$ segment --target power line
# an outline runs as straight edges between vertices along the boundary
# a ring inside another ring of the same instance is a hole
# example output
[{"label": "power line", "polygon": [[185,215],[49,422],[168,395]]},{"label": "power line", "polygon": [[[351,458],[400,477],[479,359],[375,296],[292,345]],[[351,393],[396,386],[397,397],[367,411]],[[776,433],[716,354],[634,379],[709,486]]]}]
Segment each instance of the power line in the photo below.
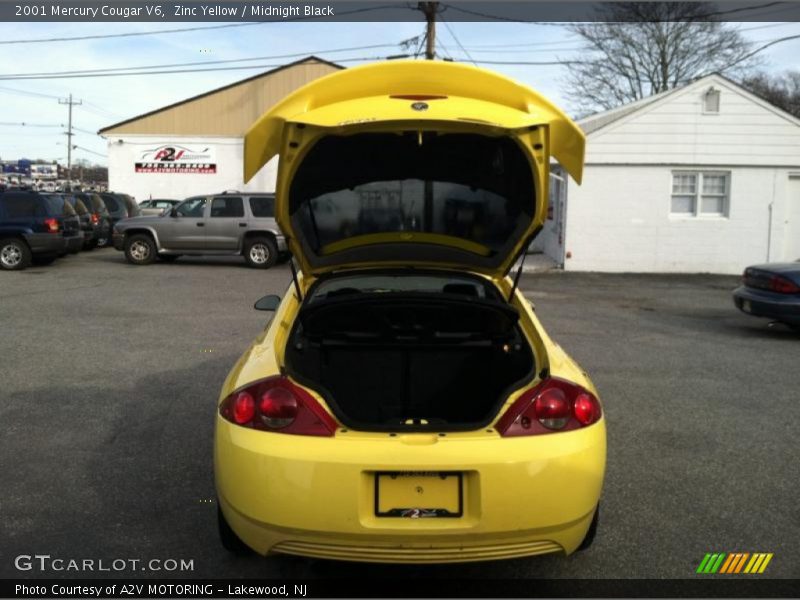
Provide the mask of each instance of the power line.
[{"label": "power line", "polygon": [[288,54],[208,61],[199,61],[184,63],[145,65],[126,67],[112,67],[96,69],[72,70],[52,72],[8,73],[0,74],[0,78],[9,77],[53,76],[79,74],[108,73],[140,70],[145,69],[159,69],[232,63],[262,60],[268,60],[294,58],[314,55],[381,48],[396,47],[399,43],[393,44],[381,44],[311,51]]},{"label": "power line", "polygon": [[447,29],[453,39],[459,47],[465,54],[470,61],[477,67],[477,64],[470,55],[468,51],[463,46],[448,22],[442,17],[441,20]]},{"label": "power line", "polygon": [[0,86],[0,91],[15,93],[28,96],[45,98],[58,100],[60,97],[51,95],[33,92]]},{"label": "power line", "polygon": [[[225,67],[171,70],[140,71],[136,72],[122,72],[100,73],[42,76],[0,76],[0,80],[30,80],[53,79],[92,78],[103,77],[113,77],[137,75],[150,75],[173,74],[204,72],[227,71],[231,71],[257,69],[273,69],[286,65],[280,64],[269,64],[267,65],[256,65],[233,67]],[[380,61],[388,59],[386,57],[351,57],[337,60],[338,63],[349,62]],[[403,58],[408,57],[408,55],[398,55],[392,58]]]},{"label": "power line", "polygon": [[0,122],[0,126],[8,126],[25,127],[48,128],[62,128],[65,126],[62,124],[42,124],[23,122]]}]

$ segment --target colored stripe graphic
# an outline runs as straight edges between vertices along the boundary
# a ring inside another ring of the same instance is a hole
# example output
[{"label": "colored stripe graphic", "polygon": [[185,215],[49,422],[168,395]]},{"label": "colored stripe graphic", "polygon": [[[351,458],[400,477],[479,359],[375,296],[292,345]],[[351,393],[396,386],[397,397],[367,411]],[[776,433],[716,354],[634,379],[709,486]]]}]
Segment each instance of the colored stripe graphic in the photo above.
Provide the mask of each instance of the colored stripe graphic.
[{"label": "colored stripe graphic", "polygon": [[738,574],[742,573],[747,574],[759,574],[763,573],[774,555],[773,553],[752,553],[743,552],[739,553],[706,553],[700,564],[697,568],[696,572],[700,574]]}]

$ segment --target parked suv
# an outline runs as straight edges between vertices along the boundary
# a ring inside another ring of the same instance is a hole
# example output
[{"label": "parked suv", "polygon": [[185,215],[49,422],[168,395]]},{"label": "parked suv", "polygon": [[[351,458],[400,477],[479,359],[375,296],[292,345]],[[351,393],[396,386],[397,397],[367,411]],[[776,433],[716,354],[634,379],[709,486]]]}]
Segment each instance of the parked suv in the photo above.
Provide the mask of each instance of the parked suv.
[{"label": "parked suv", "polygon": [[138,205],[132,197],[126,194],[111,193],[100,193],[99,195],[108,209],[112,226],[122,219],[138,216],[141,214]]},{"label": "parked suv", "polygon": [[78,193],[74,194],[85,206],[89,212],[89,219],[91,227],[91,237],[87,242],[85,248],[90,249],[107,245],[110,239],[112,225],[109,211],[100,196],[94,193]]},{"label": "parked suv", "polygon": [[29,266],[34,259],[41,264],[49,263],[68,249],[75,238],[81,238],[79,221],[76,216],[65,209],[64,199],[60,196],[40,194],[36,192],[23,190],[11,190],[0,193],[0,268],[7,270],[20,270]]},{"label": "parked suv", "polygon": [[160,216],[146,216],[121,221],[114,226],[113,242],[116,249],[124,251],[128,261],[136,265],[150,264],[158,257],[164,260],[173,260],[182,255],[243,255],[248,265],[257,268],[267,268],[276,263],[280,253],[286,253],[286,242],[274,219],[274,193],[251,193],[227,192],[219,195],[190,197]]}]

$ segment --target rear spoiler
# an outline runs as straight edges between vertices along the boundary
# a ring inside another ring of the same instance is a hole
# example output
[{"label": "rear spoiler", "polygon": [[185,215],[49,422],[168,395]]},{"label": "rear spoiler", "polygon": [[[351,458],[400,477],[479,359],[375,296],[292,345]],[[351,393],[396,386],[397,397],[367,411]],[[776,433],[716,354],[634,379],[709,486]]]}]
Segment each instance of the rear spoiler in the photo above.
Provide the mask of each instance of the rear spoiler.
[{"label": "rear spoiler", "polygon": [[[280,152],[284,126],[292,122],[313,122],[316,126],[338,128],[359,123],[397,120],[396,101],[389,96],[441,96],[464,99],[464,114],[450,116],[449,120],[484,122],[489,126],[517,130],[525,127],[548,126],[550,153],[579,184],[582,178],[585,142],[583,131],[557,107],[537,92],[499,74],[467,65],[436,61],[393,61],[362,66],[337,72],[318,79],[296,90],[260,117],[249,129],[244,138],[244,182],[248,181],[270,160]],[[347,110],[336,110],[334,105],[358,101],[360,111],[368,107],[369,113],[349,114],[345,121],[340,118]],[[405,119],[418,122],[435,120],[424,112],[413,114],[409,112]]]}]

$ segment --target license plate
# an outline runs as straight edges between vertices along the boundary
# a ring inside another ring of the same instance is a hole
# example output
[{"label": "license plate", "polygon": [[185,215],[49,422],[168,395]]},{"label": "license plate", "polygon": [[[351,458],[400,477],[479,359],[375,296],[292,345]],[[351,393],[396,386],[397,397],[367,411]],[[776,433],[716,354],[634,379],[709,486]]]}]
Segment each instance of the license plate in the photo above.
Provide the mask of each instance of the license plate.
[{"label": "license plate", "polygon": [[446,518],[461,517],[463,513],[463,474],[459,472],[377,472],[375,476],[375,515],[381,517],[424,518]]},{"label": "license plate", "polygon": [[743,300],[742,303],[742,310],[747,313],[751,313],[752,309],[751,302],[747,300]]}]

